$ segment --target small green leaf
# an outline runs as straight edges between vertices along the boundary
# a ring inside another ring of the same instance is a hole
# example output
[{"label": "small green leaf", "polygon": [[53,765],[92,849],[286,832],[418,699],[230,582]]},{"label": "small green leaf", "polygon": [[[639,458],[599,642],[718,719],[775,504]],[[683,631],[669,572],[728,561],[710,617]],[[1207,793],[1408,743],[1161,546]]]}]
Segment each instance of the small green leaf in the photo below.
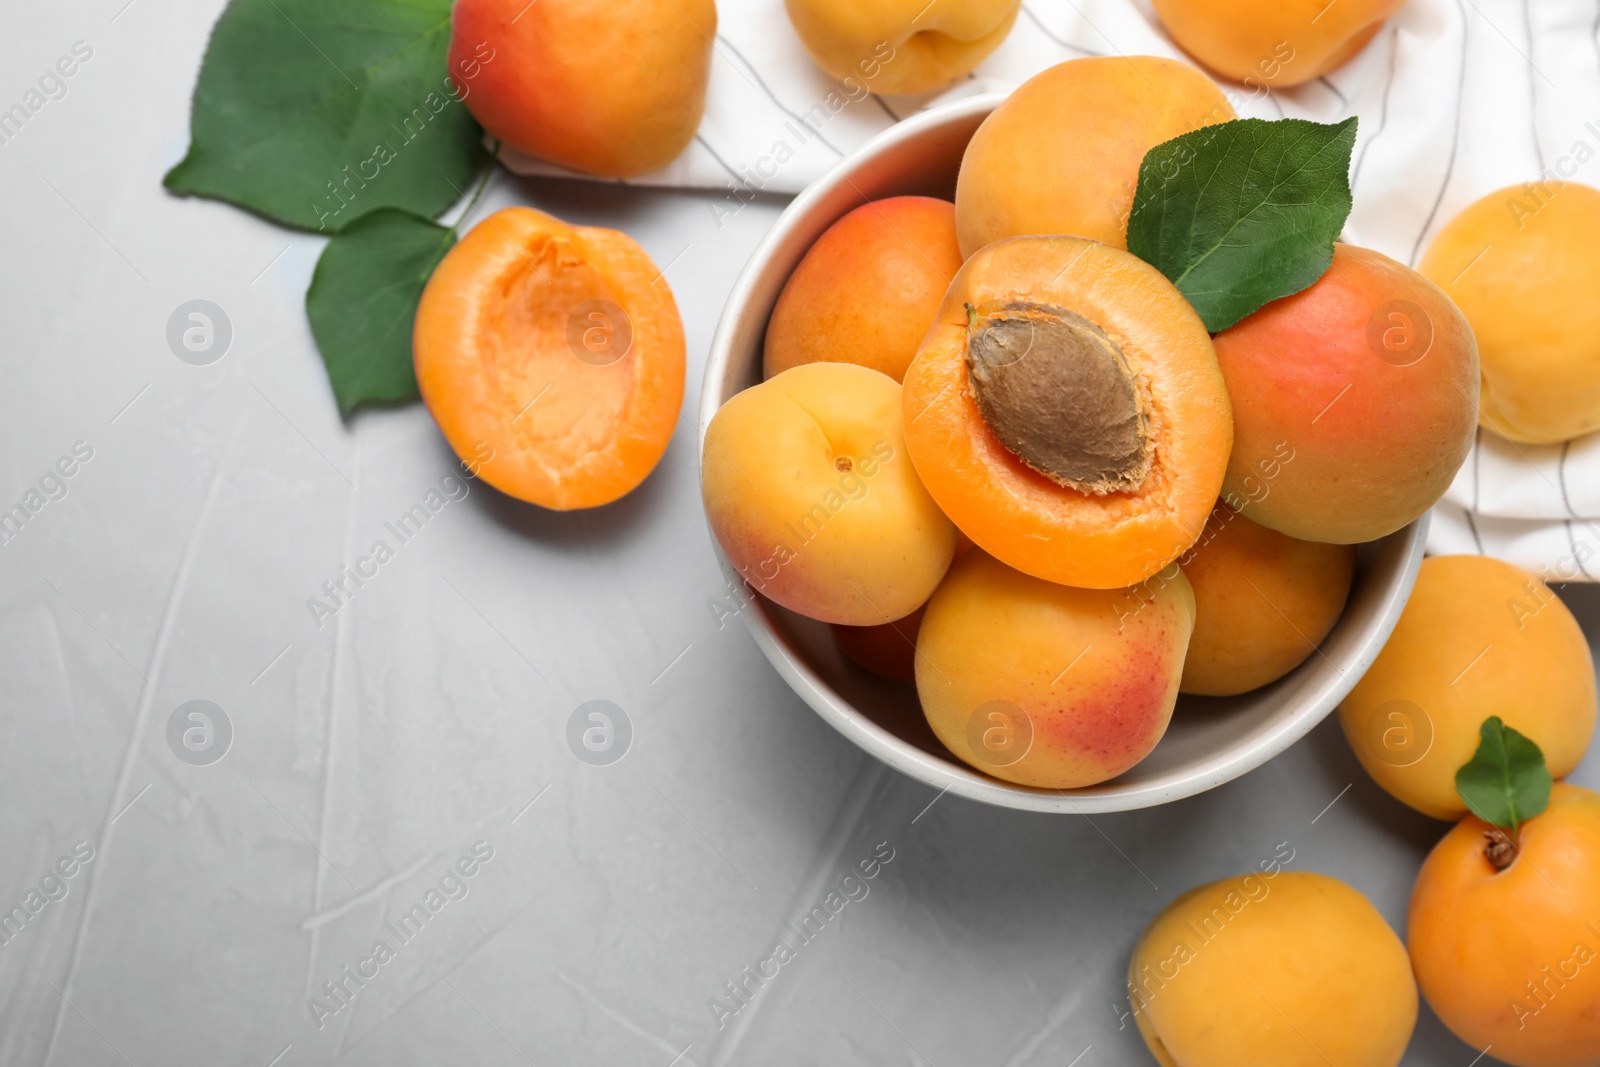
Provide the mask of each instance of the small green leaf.
[{"label": "small green leaf", "polygon": [[1513,729],[1505,726],[1497,715],[1482,723],[1480,744],[1472,759],[1456,773],[1456,787],[1469,809],[1484,821],[1515,833],[1519,825],[1543,812],[1550,798],[1552,779],[1541,750],[1535,742]]},{"label": "small green leaf", "polygon": [[418,398],[412,351],[412,327],[421,294],[432,272],[455,242],[455,231],[403,211],[387,208],[362,216],[330,240],[319,259],[306,299],[307,313],[342,414],[347,418],[358,405],[370,402],[409,402]]},{"label": "small green leaf", "polygon": [[332,233],[374,209],[392,205],[432,218],[458,199],[484,156],[481,130],[446,78],[451,0],[231,0],[214,27],[193,95],[189,152],[164,178],[172,192],[222,199],[287,225]]},{"label": "small green leaf", "polygon": [[1348,176],[1358,120],[1353,117],[1333,126],[1293,118],[1279,120],[1241,119],[1205,127],[1151,148],[1142,162],[1128,230],[1128,250],[1161,270],[1195,307],[1210,332],[1227,328],[1268,302],[1301,291],[1319,279],[1332,262],[1333,246],[1353,206]]}]

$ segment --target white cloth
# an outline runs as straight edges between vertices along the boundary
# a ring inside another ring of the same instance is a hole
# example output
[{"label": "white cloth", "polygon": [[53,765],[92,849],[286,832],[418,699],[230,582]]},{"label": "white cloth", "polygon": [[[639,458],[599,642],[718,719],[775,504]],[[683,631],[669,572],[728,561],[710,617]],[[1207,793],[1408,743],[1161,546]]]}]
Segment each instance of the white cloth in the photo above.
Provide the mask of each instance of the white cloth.
[{"label": "white cloth", "polygon": [[[1561,165],[1569,178],[1600,187],[1600,157],[1574,167],[1571,155],[1581,141],[1600,156],[1600,0],[1410,0],[1363,52],[1327,77],[1254,98],[1241,86],[1224,84],[1241,116],[1307,118],[1325,122],[1361,115],[1353,168],[1355,206],[1344,237],[1413,265],[1437,230],[1467,204],[1498,188],[1535,179]],[[711,209],[734,211],[751,190],[794,194],[900,117],[961,95],[1007,89],[1052,64],[1083,55],[1147,54],[1181,57],[1145,0],[1027,0],[1007,41],[965,81],[943,93],[918,98],[870,96],[830,78],[812,63],[788,22],[782,0],[722,0],[706,114],[696,139],[678,160],[635,183],[726,190],[725,204]],[[1430,552],[1486,552],[1557,580],[1600,579],[1600,434],[1559,446],[1521,446],[1483,432],[1434,518]],[[506,164],[517,172],[572,175],[536,160],[507,152]],[[807,114],[816,135],[800,123]]]}]

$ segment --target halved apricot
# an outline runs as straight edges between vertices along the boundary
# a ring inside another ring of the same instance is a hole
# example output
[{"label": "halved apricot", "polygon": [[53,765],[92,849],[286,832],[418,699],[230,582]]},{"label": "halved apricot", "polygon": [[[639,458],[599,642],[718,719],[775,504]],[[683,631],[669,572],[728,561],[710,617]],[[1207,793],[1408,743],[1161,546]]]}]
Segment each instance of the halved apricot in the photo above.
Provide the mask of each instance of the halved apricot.
[{"label": "halved apricot", "polygon": [[1231,406],[1209,335],[1194,309],[1159,271],[1125,251],[1071,236],[1031,236],[997,241],[971,256],[951,284],[938,319],[903,379],[907,449],[926,488],[949,517],[977,546],[1025,574],[1061,584],[1100,589],[1128,587],[1157,573],[1197,540],[1221,486],[1232,443]]},{"label": "halved apricot", "polygon": [[423,399],[456,454],[473,464],[483,480],[514,497],[556,510],[594,507],[614,501],[640,484],[660,460],[671,438],[681,406],[685,371],[685,341],[678,311],[668,285],[647,254],[628,235],[607,229],[571,226],[538,210],[515,206],[496,213],[469,231],[436,268],[420,300],[413,336],[415,370]]}]

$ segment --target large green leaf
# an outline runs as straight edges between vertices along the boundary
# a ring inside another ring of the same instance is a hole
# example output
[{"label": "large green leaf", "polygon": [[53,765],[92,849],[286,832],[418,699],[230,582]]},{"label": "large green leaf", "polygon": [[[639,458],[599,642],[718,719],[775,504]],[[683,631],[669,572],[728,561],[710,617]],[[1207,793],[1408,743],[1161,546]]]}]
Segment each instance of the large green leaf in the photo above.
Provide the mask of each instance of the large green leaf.
[{"label": "large green leaf", "polygon": [[386,208],[358,218],[330,241],[320,256],[306,300],[308,316],[342,414],[348,416],[358,405],[370,402],[405,402],[418,398],[412,351],[412,327],[419,299],[433,270],[455,242],[455,231],[401,210]]},{"label": "large green leaf", "polygon": [[1456,788],[1470,810],[1484,821],[1515,833],[1519,825],[1543,812],[1548,804],[1553,782],[1542,752],[1535,742],[1504,724],[1497,715],[1485,720],[1480,729],[1481,742],[1472,759],[1457,771]]},{"label": "large green leaf", "polygon": [[1277,120],[1241,119],[1206,127],[1155,146],[1142,161],[1128,232],[1128,250],[1161,270],[1190,301],[1212,333],[1225,329],[1268,302],[1300,291],[1318,280],[1331,264],[1334,244],[1353,205],[1348,176],[1357,123],[1354,117],[1332,126],[1296,119]]},{"label": "large green leaf", "polygon": [[432,218],[455,200],[483,159],[480,127],[450,88],[445,73],[450,31],[450,0],[232,0],[215,26],[194,93],[189,154],[166,175],[165,185],[175,192],[225,200],[291,226],[334,233],[370,211],[389,205]]}]

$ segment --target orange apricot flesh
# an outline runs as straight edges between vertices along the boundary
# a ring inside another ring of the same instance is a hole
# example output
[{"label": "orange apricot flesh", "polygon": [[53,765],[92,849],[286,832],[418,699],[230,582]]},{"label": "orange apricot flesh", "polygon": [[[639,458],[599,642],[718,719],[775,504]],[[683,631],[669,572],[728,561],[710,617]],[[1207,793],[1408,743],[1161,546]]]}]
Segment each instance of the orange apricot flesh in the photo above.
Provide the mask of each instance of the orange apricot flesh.
[{"label": "orange apricot flesh", "polygon": [[540,211],[518,206],[497,212],[469,231],[436,268],[420,300],[413,333],[414,362],[422,398],[457,456],[473,464],[482,479],[511,496],[555,510],[595,507],[616,500],[640,484],[663,456],[677,421],[684,389],[685,343],[679,313],[668,286],[647,254],[627,235],[608,229],[571,226]]}]

